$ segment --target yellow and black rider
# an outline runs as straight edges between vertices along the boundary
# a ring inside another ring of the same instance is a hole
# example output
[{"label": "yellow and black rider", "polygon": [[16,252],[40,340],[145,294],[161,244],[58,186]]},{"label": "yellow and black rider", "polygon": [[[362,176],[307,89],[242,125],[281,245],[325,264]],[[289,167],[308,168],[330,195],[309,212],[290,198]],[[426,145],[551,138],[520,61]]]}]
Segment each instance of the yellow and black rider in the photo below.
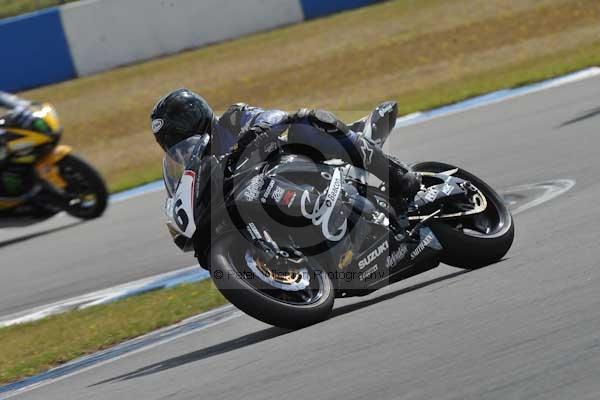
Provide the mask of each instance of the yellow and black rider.
[{"label": "yellow and black rider", "polygon": [[18,197],[23,195],[32,188],[34,181],[34,169],[32,164],[28,164],[14,165],[9,162],[9,143],[13,136],[1,126],[18,126],[24,129],[28,129],[35,119],[31,108],[32,102],[26,100],[5,92],[0,91],[0,108],[8,110],[8,113],[0,117],[0,157],[0,197]]},{"label": "yellow and black rider", "polygon": [[[6,213],[27,215],[42,212],[64,209],[73,199],[64,192],[57,189],[47,175],[52,172],[53,168],[46,168],[41,158],[55,148],[62,132],[58,119],[53,108],[48,104],[35,103],[5,92],[0,91],[0,108],[8,110],[4,116],[0,116],[0,217]],[[42,180],[39,173],[45,174]]]}]

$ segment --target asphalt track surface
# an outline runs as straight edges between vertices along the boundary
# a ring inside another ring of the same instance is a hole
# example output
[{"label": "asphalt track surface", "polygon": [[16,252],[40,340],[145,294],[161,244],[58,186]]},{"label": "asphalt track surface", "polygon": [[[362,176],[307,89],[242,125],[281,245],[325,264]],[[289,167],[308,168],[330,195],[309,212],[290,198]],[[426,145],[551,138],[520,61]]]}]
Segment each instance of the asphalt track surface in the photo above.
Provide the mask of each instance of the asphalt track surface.
[{"label": "asphalt track surface", "polygon": [[104,217],[93,221],[82,223],[65,215],[60,215],[44,223],[26,228],[13,228],[0,230],[0,316],[6,315],[143,278],[189,266],[196,262],[190,255],[181,253],[172,242],[164,224],[162,209],[165,197],[161,191],[110,205]]},{"label": "asphalt track surface", "polygon": [[[98,366],[16,396],[25,399],[306,399],[600,399],[600,281],[599,254],[600,142],[598,126],[600,119],[593,111],[600,105],[600,78],[595,78],[405,128],[390,139],[390,150],[405,160],[439,160],[463,166],[499,189],[556,179],[574,179],[578,183],[565,195],[516,215],[517,237],[505,261],[471,273],[444,266],[365,297],[337,302],[332,319],[302,330],[290,332],[268,326],[244,316]],[[14,274],[30,278],[30,287],[45,292],[44,284],[53,283],[53,288],[70,285],[52,274],[77,274],[78,291],[88,278],[110,280],[110,271],[138,276],[146,269],[160,272],[179,259],[187,266],[192,259],[182,257],[153,229],[159,195],[152,195],[114,206],[105,220],[73,227],[4,247],[1,252],[0,303],[19,304],[15,286],[24,284]],[[4,270],[7,261],[18,262],[23,268]],[[49,272],[38,261],[48,262]]]}]

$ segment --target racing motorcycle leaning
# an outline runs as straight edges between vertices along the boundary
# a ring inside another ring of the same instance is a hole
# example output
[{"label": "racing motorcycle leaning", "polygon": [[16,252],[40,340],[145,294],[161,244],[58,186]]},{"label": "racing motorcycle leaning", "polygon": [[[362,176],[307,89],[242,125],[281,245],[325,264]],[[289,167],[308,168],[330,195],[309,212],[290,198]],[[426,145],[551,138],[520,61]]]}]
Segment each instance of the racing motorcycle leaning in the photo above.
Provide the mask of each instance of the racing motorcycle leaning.
[{"label": "racing motorcycle leaning", "polygon": [[[422,175],[422,190],[404,207],[395,207],[397,199],[390,199],[386,187],[363,170],[338,160],[321,160],[298,151],[288,151],[284,140],[280,149],[261,161],[256,151],[248,150],[234,164],[212,156],[200,157],[208,145],[209,136],[193,136],[170,149],[164,160],[164,176],[169,198],[165,209],[169,228],[176,244],[184,251],[194,251],[201,265],[209,270],[216,286],[230,302],[248,314],[269,324],[289,328],[298,328],[324,320],[330,315],[335,298],[365,295],[390,284],[434,268],[441,262],[460,268],[474,269],[498,262],[508,251],[515,236],[512,216],[499,195],[481,179],[459,167],[438,162],[424,162],[411,165],[412,170]],[[382,146],[390,132],[372,132],[368,121],[362,134]]]},{"label": "racing motorcycle leaning", "polygon": [[0,194],[0,227],[23,226],[42,221],[62,211],[81,219],[93,219],[102,215],[107,206],[108,194],[104,181],[95,169],[84,160],[73,154],[70,146],[58,145],[62,132],[62,128],[55,109],[49,104],[32,105],[32,121],[26,129],[7,118],[0,120],[0,178],[2,182]]}]

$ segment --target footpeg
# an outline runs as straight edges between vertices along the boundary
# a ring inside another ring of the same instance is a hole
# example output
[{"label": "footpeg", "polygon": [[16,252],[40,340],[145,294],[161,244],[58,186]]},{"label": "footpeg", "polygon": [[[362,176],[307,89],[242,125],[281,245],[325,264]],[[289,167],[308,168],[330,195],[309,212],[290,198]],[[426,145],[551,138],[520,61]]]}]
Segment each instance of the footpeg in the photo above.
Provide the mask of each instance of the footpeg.
[{"label": "footpeg", "polygon": [[442,209],[438,209],[438,210],[427,216],[418,222],[413,229],[409,232],[409,236],[413,237],[416,234],[414,233],[418,233],[421,227],[427,222],[434,217],[442,212]]}]

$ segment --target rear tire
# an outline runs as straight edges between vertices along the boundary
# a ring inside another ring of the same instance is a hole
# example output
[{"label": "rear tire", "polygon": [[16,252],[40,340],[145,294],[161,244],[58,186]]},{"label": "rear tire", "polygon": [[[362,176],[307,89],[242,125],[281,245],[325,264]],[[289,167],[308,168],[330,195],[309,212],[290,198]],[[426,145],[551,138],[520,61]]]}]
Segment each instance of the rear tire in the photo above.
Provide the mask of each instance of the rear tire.
[{"label": "rear tire", "polygon": [[[494,229],[489,233],[481,233],[467,232],[456,227],[455,220],[435,220],[428,224],[441,243],[444,249],[441,261],[446,264],[465,269],[477,269],[498,262],[504,257],[511,247],[514,239],[514,224],[512,216],[500,196],[485,182],[469,172],[459,168],[458,172],[452,175],[469,181],[481,191],[487,199],[488,207],[494,207],[490,211],[496,223]],[[413,165],[412,170],[419,172],[431,172],[438,173],[458,168],[452,165],[436,162],[426,162]]]},{"label": "rear tire", "polygon": [[104,181],[98,172],[84,160],[77,156],[72,154],[67,154],[58,164],[60,174],[67,183],[65,190],[69,195],[80,199],[81,203],[64,209],[69,214],[77,218],[86,220],[93,219],[100,217],[106,209],[108,202],[108,192]]},{"label": "rear tire", "polygon": [[250,281],[258,279],[254,277],[249,280],[245,279],[236,266],[243,262],[243,252],[250,247],[249,243],[236,232],[217,240],[209,252],[208,258],[210,261],[211,275],[216,286],[223,295],[235,306],[249,315],[265,323],[283,328],[296,329],[317,323],[325,320],[330,316],[334,301],[334,292],[332,283],[326,272],[321,271],[322,285],[322,294],[314,303],[298,305],[278,300],[257,288],[257,283],[250,284]]}]

